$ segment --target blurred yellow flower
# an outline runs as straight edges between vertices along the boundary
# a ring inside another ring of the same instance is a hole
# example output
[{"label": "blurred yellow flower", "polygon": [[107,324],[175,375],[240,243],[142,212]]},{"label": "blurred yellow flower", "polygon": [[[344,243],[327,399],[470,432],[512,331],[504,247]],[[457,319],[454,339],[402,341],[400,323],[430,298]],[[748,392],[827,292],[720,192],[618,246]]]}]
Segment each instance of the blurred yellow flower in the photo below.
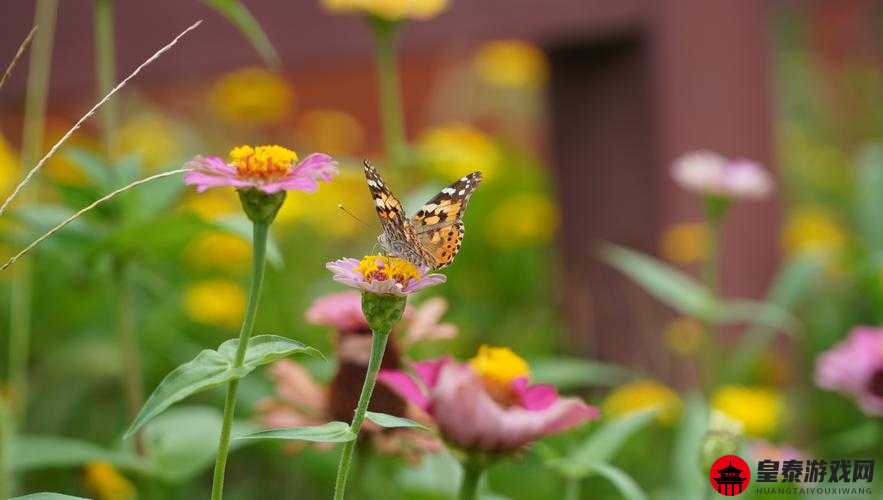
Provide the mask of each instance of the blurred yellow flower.
[{"label": "blurred yellow flower", "polygon": [[417,19],[428,19],[435,16],[446,9],[448,5],[448,0],[321,0],[321,4],[328,10],[332,12],[356,12],[368,14],[391,21],[395,21],[408,18]]},{"label": "blurred yellow flower", "polygon": [[290,197],[281,208],[276,220],[276,224],[289,224],[300,222],[307,224],[323,234],[335,237],[343,237],[352,236],[365,231],[365,226],[340,210],[337,205],[342,204],[357,217],[369,224],[372,220],[374,210],[370,204],[365,203],[366,190],[364,178],[360,172],[346,168],[341,168],[340,173],[333,182],[327,184],[320,190],[307,197]]},{"label": "blurred yellow flower", "polygon": [[488,42],[479,47],[473,61],[473,68],[477,75],[485,82],[495,86],[524,89],[530,89],[537,88],[545,84],[548,78],[548,64],[544,52],[534,45],[526,41],[514,39],[510,40],[500,40]]},{"label": "blurred yellow flower", "polygon": [[97,500],[135,500],[138,496],[133,484],[120,473],[113,465],[103,462],[90,462],[85,467],[85,481],[88,488],[95,493]]},{"label": "blurred yellow flower", "polygon": [[[85,173],[79,165],[69,159],[66,150],[74,148],[95,152],[100,148],[98,144],[92,137],[78,132],[72,136],[59,151],[48,160],[42,170],[46,177],[58,183],[79,186],[86,184],[88,179]],[[44,138],[44,151],[52,147],[70,128],[73,122],[57,117],[47,117],[46,132]]]},{"label": "blurred yellow flower", "polygon": [[533,245],[545,243],[551,240],[557,229],[559,221],[558,207],[547,197],[539,194],[525,193],[511,196],[498,204],[490,215],[488,227],[489,229],[488,238],[490,242],[501,247],[515,247],[525,245]]},{"label": "blurred yellow flower", "polygon": [[843,250],[847,242],[847,233],[831,211],[818,207],[802,207],[789,214],[782,235],[782,245],[786,255],[794,255],[804,253],[817,253],[824,256],[831,257]]},{"label": "blurred yellow flower", "polygon": [[240,209],[240,204],[238,196],[234,190],[216,189],[211,189],[197,195],[193,195],[189,196],[183,200],[182,205],[183,209],[194,213],[205,220],[215,220],[226,215],[233,213],[239,213]]},{"label": "blurred yellow flower", "polygon": [[693,318],[687,317],[678,317],[670,322],[665,329],[665,342],[672,351],[683,356],[690,356],[696,353],[702,344],[704,337],[704,329],[701,323]]},{"label": "blurred yellow flower", "polygon": [[197,269],[208,270],[247,270],[251,254],[251,246],[249,242],[238,236],[223,232],[211,232],[203,234],[188,244],[184,252],[186,261]]},{"label": "blurred yellow flower", "polygon": [[19,180],[19,174],[20,170],[18,164],[18,155],[9,142],[0,134],[0,196],[6,197],[15,186]]},{"label": "blurred yellow flower", "polygon": [[122,124],[118,130],[116,147],[122,155],[135,154],[140,158],[144,166],[150,171],[171,166],[181,158],[182,152],[179,138],[176,133],[177,126],[175,122],[159,114],[153,113],[139,113]]},{"label": "blurred yellow flower", "polygon": [[709,234],[707,226],[703,223],[680,223],[667,227],[662,236],[660,244],[660,251],[664,259],[679,264],[691,264],[703,261],[708,257]]},{"label": "blurred yellow flower", "polygon": [[497,174],[501,161],[501,154],[497,146],[485,133],[470,125],[462,123],[454,123],[433,128],[425,132],[420,139],[417,146],[421,161],[446,180],[460,177],[474,171],[481,171],[485,182],[492,180]]},{"label": "blurred yellow flower", "polygon": [[777,430],[785,416],[785,403],[783,397],[779,391],[769,388],[750,386],[727,385],[719,388],[712,397],[712,407],[722,412],[743,425],[746,434],[757,437],[770,435]]},{"label": "blurred yellow flower", "polygon": [[318,109],[305,112],[298,122],[296,129],[304,138],[313,150],[321,151],[334,156],[347,155],[353,155],[363,147],[365,136],[363,128],[356,118],[350,114],[343,111],[328,109]]},{"label": "blurred yellow flower", "polygon": [[246,304],[246,297],[244,292],[238,284],[232,281],[221,279],[212,279],[189,284],[185,291],[184,302],[185,310],[190,318],[198,322],[221,327],[234,328],[238,326],[242,318]]},{"label": "blurred yellow flower", "polygon": [[243,126],[258,126],[278,123],[290,113],[293,107],[294,95],[292,88],[280,75],[260,68],[244,68],[225,75],[214,84],[210,94],[209,103],[212,109],[219,118],[228,123]]},{"label": "blurred yellow flower", "polygon": [[622,385],[609,394],[602,404],[602,413],[607,417],[617,418],[632,413],[653,408],[659,408],[660,412],[657,417],[658,422],[668,425],[675,422],[681,413],[681,401],[677,393],[665,385],[654,380],[644,379]]}]

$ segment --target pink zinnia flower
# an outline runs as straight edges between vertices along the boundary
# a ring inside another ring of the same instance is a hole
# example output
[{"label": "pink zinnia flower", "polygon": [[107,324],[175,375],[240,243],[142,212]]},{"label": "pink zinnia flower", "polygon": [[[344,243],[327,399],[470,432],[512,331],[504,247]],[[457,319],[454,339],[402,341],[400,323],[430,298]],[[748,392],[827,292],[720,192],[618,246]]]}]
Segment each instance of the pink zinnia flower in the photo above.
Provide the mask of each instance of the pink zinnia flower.
[{"label": "pink zinnia flower", "polygon": [[229,186],[239,189],[255,188],[269,194],[281,191],[296,190],[314,193],[318,188],[318,181],[330,181],[338,172],[337,164],[329,155],[318,153],[311,154],[297,164],[298,157],[295,152],[280,146],[259,146],[255,148],[246,145],[231,149],[228,163],[216,156],[197,156],[184,165],[189,170],[184,177],[185,184],[196,186],[199,193],[213,187]]},{"label": "pink zinnia flower", "polygon": [[768,172],[757,163],[744,159],[730,160],[716,153],[705,151],[696,151],[685,155],[674,161],[672,168],[672,176],[677,183],[685,189],[706,195],[721,196],[729,198],[747,198],[756,199],[768,196],[773,188],[773,182]]},{"label": "pink zinnia flower", "polygon": [[414,364],[413,371],[419,379],[419,383],[406,372],[398,370],[382,370],[378,379],[409,401],[427,412],[435,422],[446,441],[463,450],[496,453],[509,453],[545,436],[567,430],[598,417],[600,411],[576,398],[560,398],[554,387],[547,385],[530,385],[527,364],[508,349],[483,347],[469,364],[460,363],[446,357]]},{"label": "pink zinnia flower", "polygon": [[426,269],[419,268],[407,261],[399,258],[376,255],[364,257],[361,261],[351,258],[346,258],[327,263],[326,268],[332,271],[334,280],[360,290],[380,295],[391,295],[406,296],[423,289],[446,281],[446,276],[439,274],[429,274]]},{"label": "pink zinnia flower", "polygon": [[803,460],[810,456],[806,452],[788,444],[773,444],[764,440],[755,440],[747,444],[748,454],[756,460],[771,459],[779,461],[792,460]]},{"label": "pink zinnia flower", "polygon": [[883,416],[883,328],[858,327],[853,329],[848,338],[820,355],[816,360],[815,371],[815,380],[817,385],[825,389],[836,391],[852,396],[867,415]]},{"label": "pink zinnia flower", "polygon": [[350,332],[371,331],[362,310],[361,296],[358,292],[352,291],[328,294],[316,299],[305,313],[305,319],[310,323],[315,325],[330,326],[340,331]]}]

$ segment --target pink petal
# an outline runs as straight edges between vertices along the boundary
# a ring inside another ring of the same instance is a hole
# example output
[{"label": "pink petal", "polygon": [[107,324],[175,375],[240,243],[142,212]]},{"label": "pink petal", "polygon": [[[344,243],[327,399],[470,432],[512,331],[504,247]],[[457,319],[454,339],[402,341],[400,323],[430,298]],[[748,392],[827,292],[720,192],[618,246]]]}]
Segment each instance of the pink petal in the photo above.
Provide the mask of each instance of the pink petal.
[{"label": "pink petal", "polygon": [[300,162],[291,172],[295,175],[305,177],[316,180],[329,181],[338,173],[337,163],[329,155],[320,153],[313,153]]},{"label": "pink petal", "polygon": [[414,293],[428,287],[446,282],[447,277],[442,274],[429,274],[417,279],[410,280],[404,287],[402,291],[406,294]]},{"label": "pink petal", "polygon": [[302,176],[294,176],[291,174],[273,184],[277,190],[297,190],[311,193],[317,191],[319,187],[319,185],[317,181],[311,178]]},{"label": "pink petal", "polygon": [[359,331],[368,328],[367,322],[361,309],[361,296],[358,292],[349,291],[345,292],[329,294],[315,300],[305,314],[306,320],[312,324],[330,326],[343,331]]},{"label": "pink petal", "polygon": [[378,376],[378,381],[385,384],[397,394],[406,400],[425,411],[428,411],[430,402],[427,397],[413,379],[404,372],[397,370],[382,370]]},{"label": "pink petal", "polygon": [[558,398],[558,393],[554,386],[547,384],[529,385],[529,381],[525,376],[512,381],[511,388],[518,398],[521,406],[526,409],[534,411],[543,410],[551,406]]},{"label": "pink petal", "polygon": [[449,357],[443,356],[434,360],[429,360],[413,363],[412,368],[419,377],[424,385],[431,389],[434,388],[437,382],[439,374],[444,366],[452,361]]}]

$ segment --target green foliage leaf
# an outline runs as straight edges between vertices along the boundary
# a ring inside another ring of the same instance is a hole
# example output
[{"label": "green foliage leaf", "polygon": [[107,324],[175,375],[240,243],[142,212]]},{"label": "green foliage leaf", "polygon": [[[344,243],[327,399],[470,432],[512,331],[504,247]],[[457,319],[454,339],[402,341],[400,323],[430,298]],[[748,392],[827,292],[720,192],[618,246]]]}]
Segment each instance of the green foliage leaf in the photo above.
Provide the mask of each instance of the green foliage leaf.
[{"label": "green foliage leaf", "polygon": [[588,387],[612,387],[634,378],[635,374],[630,369],[615,364],[598,362],[577,358],[561,358],[531,360],[530,364],[533,377],[538,383],[546,383],[551,384],[563,390],[567,390]]},{"label": "green foliage leaf", "polygon": [[682,313],[715,324],[723,325],[743,323],[760,324],[773,328],[791,328],[795,322],[787,312],[772,304],[741,299],[728,301],[718,301],[709,290],[678,270],[652,257],[616,245],[608,244],[602,248],[602,258],[609,264],[630,278],[659,300]]},{"label": "green foliage leaf", "polygon": [[410,419],[387,414],[379,412],[375,412],[367,411],[365,415],[367,419],[384,428],[415,428],[428,431],[430,430],[423,425]]},{"label": "green foliage leaf", "polygon": [[[222,425],[222,413],[215,408],[199,406],[187,406],[169,409],[145,426],[143,435],[145,447],[148,452],[148,458],[156,475],[169,482],[182,482],[192,478],[211,465],[217,452],[218,439]],[[235,421],[232,430],[233,438],[255,431],[257,426],[248,422]],[[235,442],[232,446],[235,448],[245,443]]]},{"label": "green foliage leaf", "polygon": [[38,493],[35,493],[13,498],[10,500],[89,500],[87,499],[58,493],[50,492],[42,492]]},{"label": "green foliage leaf", "polygon": [[878,253],[883,252],[883,226],[879,222],[880,215],[883,211],[883,144],[875,143],[862,149],[858,156],[856,174],[856,214],[858,230],[864,242],[872,253]]},{"label": "green foliage leaf", "polygon": [[85,441],[70,438],[51,436],[27,435],[19,435],[12,441],[12,465],[18,471],[62,467],[77,467],[93,461],[107,462],[121,468],[145,472],[150,470],[149,465],[136,455],[130,452],[109,450]]},{"label": "green foliage leaf", "polygon": [[68,147],[64,149],[64,155],[67,160],[79,167],[91,182],[105,191],[111,190],[115,187],[113,173],[110,166],[105,163],[104,160],[94,153],[85,149],[74,147]]},{"label": "green foliage leaf", "polygon": [[268,66],[275,68],[280,67],[280,59],[272,44],[260,25],[246,6],[237,0],[203,0],[203,2],[225,16],[246,37]]},{"label": "green foliage leaf", "polygon": [[262,439],[270,439],[293,440],[316,442],[335,443],[347,442],[355,440],[357,435],[351,431],[349,424],[337,421],[333,421],[317,426],[294,427],[292,428],[267,430],[249,434],[235,438],[239,440]]},{"label": "green foliage leaf", "polygon": [[626,500],[647,500],[647,496],[633,478],[620,469],[604,463],[595,463],[588,466],[591,472],[605,478],[613,484]]},{"label": "green foliage leaf", "polygon": [[702,498],[707,490],[707,480],[700,475],[701,448],[704,437],[707,432],[709,423],[709,409],[700,395],[693,395],[687,398],[682,418],[676,439],[672,458],[673,466],[672,472],[675,485],[678,490],[678,498]]},{"label": "green foliage leaf", "polygon": [[[767,303],[773,304],[785,310],[793,308],[799,299],[804,296],[822,269],[823,264],[815,255],[807,254],[792,259],[785,263],[776,276],[767,297]],[[728,366],[724,376],[727,381],[741,381],[747,378],[752,368],[760,357],[759,354],[775,339],[776,329],[768,327],[756,327],[745,332],[729,359]]]},{"label": "green foliage leaf", "polygon": [[651,409],[626,415],[606,423],[594,432],[582,443],[564,458],[557,462],[557,468],[568,477],[585,477],[591,473],[592,465],[609,462],[631,436],[650,424],[660,411],[656,409]]},{"label": "green foliage leaf", "polygon": [[319,352],[296,341],[276,335],[258,335],[250,339],[243,366],[239,368],[234,368],[235,353],[238,346],[238,339],[232,339],[225,342],[216,351],[208,349],[202,351],[191,361],[180,366],[167,375],[148,399],[123,437],[129,437],[146,423],[173,404],[193,394],[218,386],[235,379],[242,378],[259,366],[264,365],[293,354],[302,353],[322,356]]}]

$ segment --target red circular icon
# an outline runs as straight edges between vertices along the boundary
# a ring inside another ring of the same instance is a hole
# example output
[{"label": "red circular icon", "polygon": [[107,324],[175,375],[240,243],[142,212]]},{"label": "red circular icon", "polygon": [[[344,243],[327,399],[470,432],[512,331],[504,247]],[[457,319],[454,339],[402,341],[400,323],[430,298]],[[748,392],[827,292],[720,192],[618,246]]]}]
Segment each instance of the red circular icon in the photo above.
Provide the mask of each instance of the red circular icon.
[{"label": "red circular icon", "polygon": [[735,496],[740,494],[746,490],[750,482],[751,474],[749,466],[744,460],[737,456],[733,455],[725,455],[717,459],[712,465],[710,471],[710,481],[712,486],[715,491],[724,496]]}]

